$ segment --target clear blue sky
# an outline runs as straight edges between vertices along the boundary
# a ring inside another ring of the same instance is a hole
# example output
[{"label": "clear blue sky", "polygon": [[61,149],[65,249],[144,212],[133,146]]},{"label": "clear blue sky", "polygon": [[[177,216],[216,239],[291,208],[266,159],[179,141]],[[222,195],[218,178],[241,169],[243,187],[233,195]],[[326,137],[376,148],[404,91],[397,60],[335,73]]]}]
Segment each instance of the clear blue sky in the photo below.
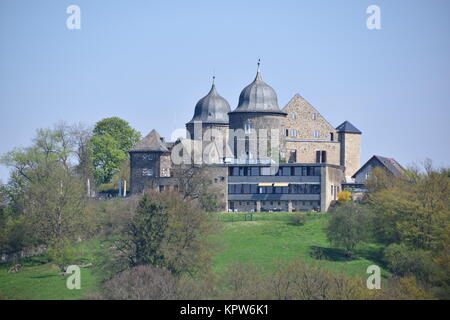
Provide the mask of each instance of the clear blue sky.
[{"label": "clear blue sky", "polygon": [[[374,154],[393,157],[404,165],[430,158],[438,165],[449,165],[450,109],[450,0],[414,1],[410,0],[232,1],[207,1],[45,0],[39,1],[1,0],[0,8],[0,154],[15,147],[29,145],[37,128],[48,127],[61,120],[91,124],[105,117],[119,116],[145,135],[154,127],[165,137],[191,119],[196,102],[209,91],[214,70],[218,90],[235,109],[240,91],[254,78],[257,58],[262,58],[262,77],[276,90],[281,108],[298,92],[311,103],[335,126],[347,119],[363,132],[362,162]],[[371,31],[366,28],[366,9],[371,3],[381,7],[382,30]],[[81,7],[81,30],[67,30],[66,25],[66,9],[71,3]],[[0,179],[7,180],[7,170],[1,167]]]}]

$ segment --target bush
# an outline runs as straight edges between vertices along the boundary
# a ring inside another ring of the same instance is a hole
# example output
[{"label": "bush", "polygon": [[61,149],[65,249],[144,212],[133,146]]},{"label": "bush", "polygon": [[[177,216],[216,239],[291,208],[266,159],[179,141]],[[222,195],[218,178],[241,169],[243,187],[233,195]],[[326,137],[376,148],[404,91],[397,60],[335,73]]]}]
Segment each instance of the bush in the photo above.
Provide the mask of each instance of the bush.
[{"label": "bush", "polygon": [[350,278],[344,275],[335,275],[318,265],[312,265],[299,261],[294,260],[280,265],[276,271],[269,276],[259,266],[252,263],[236,263],[229,266],[225,276],[226,298],[243,300],[252,299],[287,300],[313,300],[346,299],[357,299],[364,298],[365,286],[361,280]]},{"label": "bush", "polygon": [[300,214],[293,214],[290,218],[290,220],[291,224],[297,226],[304,225],[308,219],[306,215]]},{"label": "bush", "polygon": [[65,272],[68,265],[74,263],[76,256],[76,250],[68,239],[56,239],[51,241],[49,245],[49,249],[46,254],[50,261],[57,265],[61,272]]},{"label": "bush", "polygon": [[359,203],[347,202],[337,208],[333,213],[332,211],[332,216],[326,231],[328,240],[334,245],[344,249],[348,255],[351,255],[359,243],[368,239],[370,222],[369,215]]},{"label": "bush", "polygon": [[397,275],[403,277],[409,277],[414,276],[423,281],[429,281],[436,276],[438,272],[438,268],[437,264],[433,262],[433,258],[430,253],[424,250],[412,248],[404,244],[392,244],[385,249],[384,254],[384,258],[390,270]]},{"label": "bush", "polygon": [[351,200],[351,192],[347,191],[342,191],[338,193],[338,201],[341,203],[346,202],[350,200]]},{"label": "bush", "polygon": [[89,298],[94,299],[125,300],[173,300],[180,299],[184,300],[201,299],[209,298],[212,294],[211,288],[210,284],[215,284],[209,278],[207,282],[203,279],[196,279],[184,277],[176,277],[168,269],[145,265],[141,265],[121,273],[104,283],[100,294],[90,296]]}]

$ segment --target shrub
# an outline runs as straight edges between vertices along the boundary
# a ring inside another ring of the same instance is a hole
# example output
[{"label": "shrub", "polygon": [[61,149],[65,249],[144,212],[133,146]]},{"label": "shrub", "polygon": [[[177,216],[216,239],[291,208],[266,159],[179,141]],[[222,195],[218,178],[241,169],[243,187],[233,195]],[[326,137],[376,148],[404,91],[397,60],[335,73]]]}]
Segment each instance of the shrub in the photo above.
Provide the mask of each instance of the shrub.
[{"label": "shrub", "polygon": [[72,244],[68,239],[64,238],[65,239],[56,239],[50,242],[49,249],[46,254],[50,261],[57,265],[61,272],[65,272],[68,265],[74,263],[76,256],[76,251]]},{"label": "shrub", "polygon": [[420,280],[427,281],[431,280],[438,273],[438,266],[433,261],[432,255],[428,252],[424,250],[412,248],[404,244],[393,244],[385,248],[384,257],[389,269],[397,275],[403,277],[408,277],[415,276]]},{"label": "shrub", "polygon": [[346,202],[350,200],[351,200],[351,192],[347,191],[342,191],[338,193],[338,201],[341,203]]},{"label": "shrub", "polygon": [[293,214],[290,218],[290,220],[291,224],[297,226],[304,225],[308,219],[306,215],[300,214]]},{"label": "shrub", "polygon": [[342,248],[346,251],[348,255],[351,255],[359,243],[368,239],[369,231],[369,216],[362,206],[356,203],[351,202],[347,202],[340,206],[332,213],[332,217],[326,231],[328,240],[334,245]]}]

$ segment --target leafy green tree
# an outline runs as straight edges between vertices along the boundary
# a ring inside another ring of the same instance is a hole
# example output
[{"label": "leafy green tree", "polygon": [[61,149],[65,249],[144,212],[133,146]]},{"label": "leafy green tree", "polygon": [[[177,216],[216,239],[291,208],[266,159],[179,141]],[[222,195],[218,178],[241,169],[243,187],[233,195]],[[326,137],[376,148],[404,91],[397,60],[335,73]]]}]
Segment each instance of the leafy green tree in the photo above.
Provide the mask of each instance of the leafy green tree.
[{"label": "leafy green tree", "polygon": [[430,281],[439,273],[438,266],[433,260],[431,252],[420,249],[415,249],[403,244],[391,244],[384,250],[384,258],[390,270],[399,276],[406,277],[415,276],[418,280]]},{"label": "leafy green tree", "polygon": [[[368,196],[371,209],[374,213],[375,233],[378,240],[390,243],[397,242],[403,242],[412,247],[427,250],[441,250],[450,224],[450,180],[445,170],[435,170],[429,167],[423,172],[408,171],[402,178],[390,177],[389,182],[380,187],[374,189]],[[370,185],[374,184],[370,177]]]},{"label": "leafy green tree", "polygon": [[131,127],[128,122],[117,117],[113,117],[98,121],[93,130],[93,135],[91,139],[92,158],[94,167],[95,177],[98,184],[109,183],[115,173],[119,172],[123,162],[128,158],[128,152],[141,138],[141,134]]},{"label": "leafy green tree", "polygon": [[96,182],[100,184],[109,182],[115,173],[119,171],[122,163],[127,159],[127,155],[124,151],[119,149],[119,145],[116,140],[112,137],[108,135],[104,135],[100,136],[93,136],[91,140],[92,149],[93,157],[93,162]]},{"label": "leafy green tree", "polygon": [[159,267],[163,265],[164,259],[164,254],[162,248],[163,242],[168,224],[168,215],[163,208],[150,200],[148,195],[144,195],[137,207],[136,214],[130,224],[127,232],[129,236],[128,241],[123,242],[131,251],[129,257],[131,267],[132,266],[145,265],[147,264]]},{"label": "leafy green tree", "polygon": [[183,198],[178,192],[169,191],[165,192],[149,192],[143,195],[138,204],[135,215],[127,227],[124,235],[115,242],[118,250],[105,260],[105,272],[114,274],[139,265],[151,265],[165,268],[175,275],[188,274],[194,274],[200,271],[204,272],[208,271],[211,265],[211,243],[207,238],[215,231],[215,224],[200,207],[197,201]]},{"label": "leafy green tree", "polygon": [[117,117],[112,117],[110,118],[106,118],[96,123],[93,132],[94,136],[99,136],[108,135],[112,137],[118,144],[118,148],[121,150],[126,151],[130,150],[141,138],[141,134],[130,126],[128,122],[124,120]]},{"label": "leafy green tree", "polygon": [[39,129],[31,147],[16,149],[6,154],[1,158],[1,162],[13,168],[13,172],[10,179],[9,187],[15,215],[24,217],[23,222],[29,226],[30,233],[29,237],[34,239],[39,243],[47,243],[54,239],[58,239],[75,237],[76,233],[82,232],[82,218],[84,213],[83,209],[85,201],[85,186],[80,177],[74,174],[72,159],[76,145],[71,138],[68,129],[63,125],[59,125],[53,129]]},{"label": "leafy green tree", "polygon": [[49,249],[46,254],[50,261],[57,265],[60,271],[61,272],[65,272],[68,266],[74,262],[76,258],[76,251],[72,244],[70,240],[65,238],[61,239],[55,239],[49,243]]},{"label": "leafy green tree", "polygon": [[343,248],[349,256],[354,252],[354,251],[358,244],[368,239],[370,229],[369,216],[362,205],[352,202],[346,202],[336,208],[334,212],[332,212],[330,221],[326,231],[328,240],[335,246]]}]

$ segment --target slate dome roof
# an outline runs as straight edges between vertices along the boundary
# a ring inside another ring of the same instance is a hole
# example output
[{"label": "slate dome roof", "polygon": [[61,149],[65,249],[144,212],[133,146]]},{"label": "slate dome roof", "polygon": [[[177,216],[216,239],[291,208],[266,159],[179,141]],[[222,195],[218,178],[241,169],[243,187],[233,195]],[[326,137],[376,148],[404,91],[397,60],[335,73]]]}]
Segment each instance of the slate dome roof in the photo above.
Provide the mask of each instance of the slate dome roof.
[{"label": "slate dome roof", "polygon": [[199,100],[195,107],[194,115],[192,119],[187,123],[192,123],[196,121],[200,121],[204,123],[215,124],[228,124],[229,121],[228,114],[231,110],[229,103],[221,96],[217,92],[214,82],[212,86],[207,95]]},{"label": "slate dome roof", "polygon": [[232,112],[271,112],[282,113],[278,105],[278,101],[276,93],[272,87],[271,87],[263,81],[260,73],[259,69],[253,82],[244,88],[241,93],[239,98],[239,102],[237,108]]}]

